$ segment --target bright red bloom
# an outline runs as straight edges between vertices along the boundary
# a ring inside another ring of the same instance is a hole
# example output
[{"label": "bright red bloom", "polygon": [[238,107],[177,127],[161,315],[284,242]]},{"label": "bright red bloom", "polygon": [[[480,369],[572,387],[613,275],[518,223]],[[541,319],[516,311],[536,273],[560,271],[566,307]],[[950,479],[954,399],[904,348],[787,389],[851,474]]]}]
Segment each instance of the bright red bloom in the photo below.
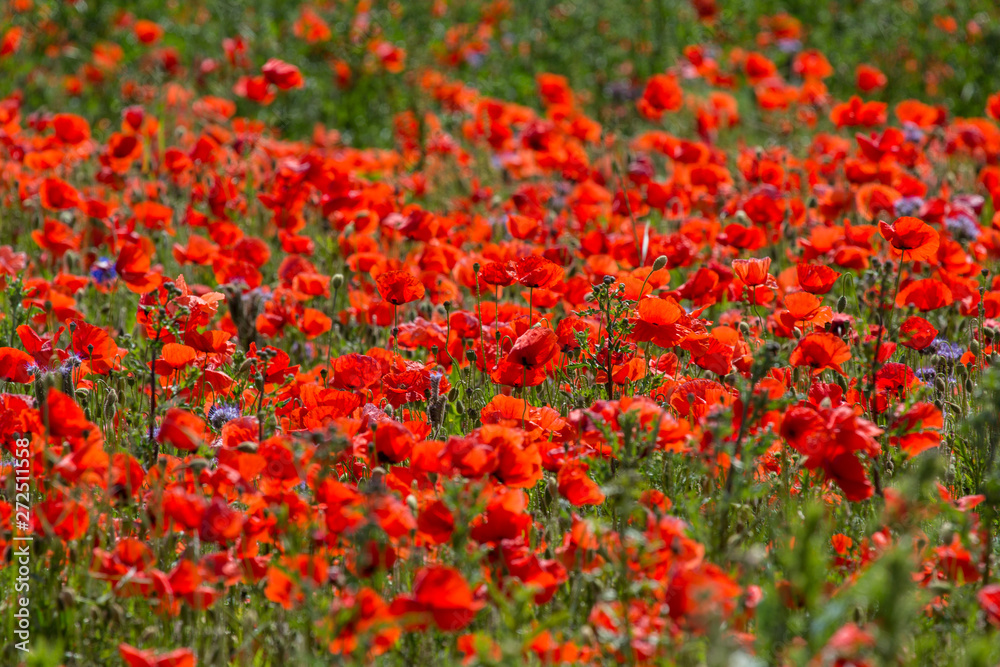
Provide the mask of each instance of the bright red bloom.
[{"label": "bright red bloom", "polygon": [[555,332],[544,326],[537,326],[529,329],[516,340],[507,357],[509,362],[530,368],[537,368],[543,366],[559,352],[559,343]]},{"label": "bright red bloom", "polygon": [[265,80],[273,84],[282,90],[287,90],[295,88],[300,88],[304,86],[304,80],[299,69],[295,66],[275,58],[272,58],[266,62],[261,71]]},{"label": "bright red bloom", "polygon": [[879,230],[882,237],[889,242],[892,253],[895,257],[899,257],[904,261],[929,261],[937,255],[940,241],[938,232],[922,221],[913,217],[904,216],[899,218],[891,225],[883,221],[879,222]]},{"label": "bright red bloom", "polygon": [[421,299],[426,291],[424,285],[407,271],[393,270],[379,275],[376,280],[379,293],[384,300],[397,306]]},{"label": "bright red bloom", "polygon": [[470,624],[478,611],[484,607],[484,602],[475,598],[463,576],[453,568],[445,566],[423,567],[416,573],[412,594],[398,596],[392,603],[390,607],[392,614],[402,617],[409,627],[414,628],[426,627],[429,620],[439,629],[445,631],[459,630]]},{"label": "bright red bloom", "polygon": [[565,272],[562,268],[549,260],[537,255],[530,255],[517,261],[516,266],[517,281],[525,287],[540,289],[550,289],[562,281]]},{"label": "bright red bloom", "polygon": [[851,353],[847,344],[840,338],[829,332],[821,331],[809,334],[801,339],[789,359],[789,363],[793,366],[806,366],[811,368],[814,375],[818,374],[827,369],[832,369],[844,376],[845,372],[840,365],[851,359]]},{"label": "bright red bloom", "polygon": [[183,648],[164,653],[157,653],[153,651],[141,650],[126,643],[122,643],[118,646],[121,657],[129,667],[195,667],[197,663],[194,653],[189,649]]},{"label": "bright red bloom", "polygon": [[912,316],[900,325],[899,332],[899,341],[901,345],[916,350],[921,350],[926,348],[933,342],[939,331],[931,325],[926,319],[918,316]]},{"label": "bright red bloom", "polygon": [[649,79],[642,96],[637,105],[639,112],[645,117],[652,120],[658,120],[667,112],[676,111],[681,108],[683,94],[676,77],[670,74],[656,74]]}]

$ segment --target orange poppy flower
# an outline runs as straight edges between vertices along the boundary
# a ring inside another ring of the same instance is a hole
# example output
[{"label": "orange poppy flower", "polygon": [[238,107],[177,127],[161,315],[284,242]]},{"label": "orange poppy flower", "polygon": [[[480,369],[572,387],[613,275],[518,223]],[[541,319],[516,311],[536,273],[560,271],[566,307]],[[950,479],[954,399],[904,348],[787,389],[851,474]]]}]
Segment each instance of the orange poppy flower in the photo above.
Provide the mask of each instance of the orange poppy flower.
[{"label": "orange poppy flower", "polygon": [[777,284],[773,276],[768,272],[772,261],[770,257],[762,258],[738,259],[732,260],[732,268],[737,277],[748,287],[766,286],[772,289],[777,289]]}]

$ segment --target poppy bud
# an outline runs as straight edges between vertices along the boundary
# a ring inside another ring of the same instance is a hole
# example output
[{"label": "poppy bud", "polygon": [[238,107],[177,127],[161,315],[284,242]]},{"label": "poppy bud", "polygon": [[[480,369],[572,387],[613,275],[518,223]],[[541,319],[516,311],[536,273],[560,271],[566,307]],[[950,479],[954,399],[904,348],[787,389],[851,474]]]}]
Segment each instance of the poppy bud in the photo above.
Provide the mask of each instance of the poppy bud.
[{"label": "poppy bud", "polygon": [[[188,467],[196,474],[209,467],[210,464],[209,461],[204,458],[196,457],[191,459],[188,463]],[[253,443],[243,443],[246,444],[255,444]]]},{"label": "poppy bud", "polygon": [[846,296],[842,296],[838,299],[837,306],[837,313],[845,313],[847,306],[847,300]]},{"label": "poppy bud", "polygon": [[744,337],[750,336],[750,328],[748,323],[744,321],[740,321],[738,327],[739,325],[739,330]]},{"label": "poppy bud", "polygon": [[653,272],[658,271],[662,269],[666,266],[667,262],[667,258],[665,255],[661,255],[657,257],[652,266]]},{"label": "poppy bud", "polygon": [[103,406],[104,414],[106,417],[115,415],[116,408],[119,398],[117,392],[113,389],[111,389],[106,398]]},{"label": "poppy bud", "polygon": [[812,209],[816,207],[818,203],[818,199],[814,196],[810,196],[807,200],[806,205],[807,209]]},{"label": "poppy bud", "polygon": [[796,340],[798,340],[802,338],[802,330],[797,327],[795,327],[792,331],[793,335]]},{"label": "poppy bud", "polygon": [[237,450],[243,453],[255,453],[258,449],[258,445],[251,441],[244,441],[237,446]]},{"label": "poppy bud", "polygon": [[609,275],[605,275],[603,279],[603,283],[606,285],[610,285],[614,282],[614,277]]},{"label": "poppy bud", "polygon": [[970,350],[974,355],[978,357],[981,351],[981,346],[978,340],[972,340],[970,346]]},{"label": "poppy bud", "polygon": [[452,387],[449,391],[447,395],[448,400],[453,402],[459,397],[459,392],[457,387]]},{"label": "poppy bud", "polygon": [[974,384],[971,378],[967,378],[964,385],[965,387],[966,392],[970,393],[972,392],[974,388]]},{"label": "poppy bud", "polygon": [[478,274],[481,268],[481,266],[479,262],[474,262],[473,267],[474,271]]},{"label": "poppy bud", "polygon": [[412,494],[408,494],[406,498],[406,503],[410,510],[415,513],[418,512],[418,503],[416,497]]},{"label": "poppy bud", "polygon": [[335,290],[339,289],[342,285],[344,281],[344,276],[339,273],[333,276],[331,280],[332,285]]},{"label": "poppy bud", "polygon": [[992,365],[996,365],[1000,364],[1000,353],[994,352],[990,354],[990,362]]},{"label": "poppy bud", "polygon": [[748,215],[744,210],[740,209],[735,214],[736,222],[743,226],[752,226],[752,221]]},{"label": "poppy bud", "polygon": [[465,408],[464,404],[460,399],[454,402],[457,414],[461,415],[465,413]]},{"label": "poppy bud", "polygon": [[69,587],[64,587],[60,592],[58,598],[60,606],[64,609],[69,608],[74,606],[78,598],[75,590]]},{"label": "poppy bud", "polygon": [[466,359],[471,362],[475,362],[477,358],[476,351],[472,349],[468,349],[466,352]]},{"label": "poppy bud", "polygon": [[944,378],[938,377],[935,381],[935,389],[939,392],[944,392],[946,388],[946,384]]},{"label": "poppy bud", "polygon": [[236,375],[240,376],[245,374],[249,374],[253,367],[254,359],[246,359],[240,366]]}]

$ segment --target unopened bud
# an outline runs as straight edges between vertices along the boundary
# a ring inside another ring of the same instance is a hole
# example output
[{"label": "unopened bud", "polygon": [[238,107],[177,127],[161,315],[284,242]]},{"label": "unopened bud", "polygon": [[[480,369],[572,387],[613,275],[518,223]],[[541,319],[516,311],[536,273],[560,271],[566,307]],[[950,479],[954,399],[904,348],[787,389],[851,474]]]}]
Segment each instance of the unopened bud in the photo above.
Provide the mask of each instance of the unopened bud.
[{"label": "unopened bud", "polygon": [[657,257],[652,266],[653,271],[658,271],[662,269],[666,266],[667,262],[667,258],[665,255],[661,255]]}]

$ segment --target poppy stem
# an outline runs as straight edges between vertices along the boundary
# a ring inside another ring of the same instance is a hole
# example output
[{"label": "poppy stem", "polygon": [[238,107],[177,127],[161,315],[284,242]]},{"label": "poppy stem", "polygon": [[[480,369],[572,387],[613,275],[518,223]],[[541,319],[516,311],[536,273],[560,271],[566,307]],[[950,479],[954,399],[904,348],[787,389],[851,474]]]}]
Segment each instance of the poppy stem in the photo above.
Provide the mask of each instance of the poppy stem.
[{"label": "poppy stem", "polygon": [[526,393],[527,391],[526,381],[527,373],[527,366],[523,366],[522,387],[522,399],[523,403],[522,418],[522,422],[521,427],[523,431],[525,424],[525,419],[528,402]]},{"label": "poppy stem", "polygon": [[154,431],[156,408],[155,365],[157,354],[156,346],[158,345],[163,330],[162,327],[157,330],[157,336],[153,343],[152,352],[152,361],[150,365],[150,403],[149,424],[148,431],[150,440],[153,442],[153,459],[152,464],[155,465],[159,456],[159,449],[158,444],[154,438]]}]

